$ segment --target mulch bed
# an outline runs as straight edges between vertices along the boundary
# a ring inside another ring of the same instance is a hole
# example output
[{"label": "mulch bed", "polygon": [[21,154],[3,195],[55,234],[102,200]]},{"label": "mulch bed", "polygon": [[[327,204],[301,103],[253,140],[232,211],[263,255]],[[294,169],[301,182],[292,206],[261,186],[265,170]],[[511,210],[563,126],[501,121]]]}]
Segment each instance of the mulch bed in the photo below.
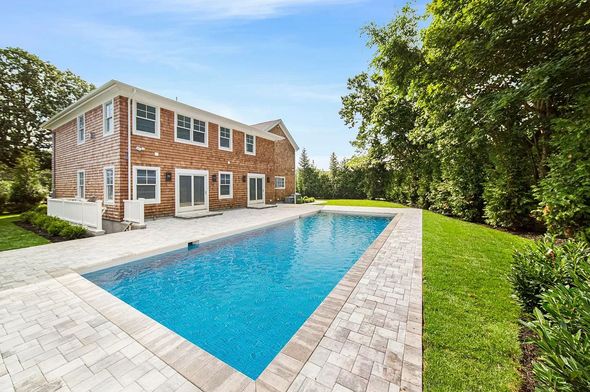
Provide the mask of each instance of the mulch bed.
[{"label": "mulch bed", "polygon": [[68,239],[58,236],[54,236],[31,224],[23,221],[18,221],[14,222],[14,224],[22,228],[35,233],[36,234],[47,239],[48,240],[53,243],[58,242],[68,241]]},{"label": "mulch bed", "polygon": [[519,333],[519,337],[522,354],[520,361],[520,371],[522,379],[522,383],[518,392],[535,392],[535,383],[532,364],[537,355],[537,350],[535,346],[528,342],[533,335],[532,331],[521,325]]}]

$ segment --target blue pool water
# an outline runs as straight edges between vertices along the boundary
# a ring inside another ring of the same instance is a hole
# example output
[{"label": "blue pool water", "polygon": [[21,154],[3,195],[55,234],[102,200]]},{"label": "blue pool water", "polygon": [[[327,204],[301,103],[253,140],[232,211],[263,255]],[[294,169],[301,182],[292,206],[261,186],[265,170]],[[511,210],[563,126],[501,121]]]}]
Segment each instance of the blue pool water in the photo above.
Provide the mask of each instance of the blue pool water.
[{"label": "blue pool water", "polygon": [[84,275],[88,279],[124,301],[255,380],[389,222],[389,218],[320,213],[315,215],[190,248],[167,253]]}]

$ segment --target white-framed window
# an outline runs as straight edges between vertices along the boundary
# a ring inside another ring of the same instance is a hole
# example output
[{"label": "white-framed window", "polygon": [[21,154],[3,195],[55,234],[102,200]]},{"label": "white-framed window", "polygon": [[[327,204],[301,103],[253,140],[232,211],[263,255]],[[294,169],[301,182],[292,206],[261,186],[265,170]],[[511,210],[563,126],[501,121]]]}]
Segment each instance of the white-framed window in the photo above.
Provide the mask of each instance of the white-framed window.
[{"label": "white-framed window", "polygon": [[115,171],[113,166],[109,166],[104,168],[103,174],[104,186],[104,205],[115,205]]},{"label": "white-framed window", "polygon": [[82,114],[77,117],[77,123],[76,121],[77,127],[77,144],[81,144],[85,142],[85,114]]},{"label": "white-framed window", "polygon": [[114,109],[113,100],[109,100],[103,104],[103,135],[110,135],[114,133]]},{"label": "white-framed window", "polygon": [[230,172],[219,172],[219,199],[233,198],[233,174]]},{"label": "white-framed window", "polygon": [[286,181],[284,176],[275,176],[275,189],[285,189],[285,185]]},{"label": "white-framed window", "polygon": [[232,151],[232,133],[233,133],[231,129],[226,127],[220,126],[219,131],[219,149],[223,150]]},{"label": "white-framed window", "polygon": [[80,199],[84,199],[85,197],[85,171],[83,170],[79,170],[77,171],[76,182],[76,197]]},{"label": "white-framed window", "polygon": [[256,139],[255,135],[245,134],[245,153],[249,155],[256,155]]},{"label": "white-framed window", "polygon": [[151,137],[158,138],[160,137],[159,132],[159,107],[139,102],[135,102],[134,134]]},{"label": "white-framed window", "polygon": [[175,141],[194,144],[206,147],[208,145],[207,130],[207,123],[204,121],[177,113],[176,116],[176,122]]},{"label": "white-framed window", "polygon": [[134,199],[144,198],[146,204],[156,204],[160,203],[160,167],[154,167],[134,166],[134,183],[135,187],[134,195]]}]

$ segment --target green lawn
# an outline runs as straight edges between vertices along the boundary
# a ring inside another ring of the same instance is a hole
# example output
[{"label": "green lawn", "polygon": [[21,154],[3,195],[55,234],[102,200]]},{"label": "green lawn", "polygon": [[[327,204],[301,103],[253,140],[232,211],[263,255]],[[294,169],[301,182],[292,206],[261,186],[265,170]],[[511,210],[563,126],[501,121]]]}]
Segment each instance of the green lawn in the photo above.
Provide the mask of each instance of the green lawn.
[{"label": "green lawn", "polygon": [[[424,322],[424,388],[425,392],[454,391],[518,391],[520,379],[518,371],[520,351],[518,336],[519,309],[511,297],[511,288],[507,280],[513,249],[523,247],[529,240],[484,226],[465,222],[430,212],[423,211]],[[374,203],[370,201],[348,203],[330,200],[331,205],[350,205],[383,206],[383,202]]]},{"label": "green lawn", "polygon": [[50,242],[48,240],[34,233],[24,229],[12,223],[19,219],[19,215],[4,215],[0,217],[0,251],[12,249],[22,248],[45,244]]},{"label": "green lawn", "polygon": [[327,205],[353,206],[379,207],[403,208],[403,205],[386,201],[371,200],[351,199],[334,199],[332,200],[326,200],[324,204]]}]

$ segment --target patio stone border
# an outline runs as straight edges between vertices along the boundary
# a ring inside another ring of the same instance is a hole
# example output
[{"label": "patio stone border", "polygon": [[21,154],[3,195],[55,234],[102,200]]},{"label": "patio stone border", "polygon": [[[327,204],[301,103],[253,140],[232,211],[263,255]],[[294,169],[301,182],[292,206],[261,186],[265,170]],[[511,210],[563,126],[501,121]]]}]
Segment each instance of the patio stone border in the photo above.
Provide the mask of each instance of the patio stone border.
[{"label": "patio stone border", "polygon": [[[68,269],[49,272],[55,279],[146,348],[203,391],[249,392],[254,391],[287,392],[347,301],[349,297],[401,219],[401,214],[396,212],[375,212],[338,209],[339,210],[325,209],[326,212],[358,215],[393,216],[392,220],[355,263],[340,281],[298,330],[257,379],[253,380],[207,352],[81,276],[78,272]],[[229,233],[198,241],[202,243],[239,234]],[[320,212],[320,210],[283,220],[294,220]],[[128,261],[119,260],[111,265],[122,264]],[[282,221],[262,226],[269,227]],[[261,227],[256,227],[241,232],[255,230]]]}]

